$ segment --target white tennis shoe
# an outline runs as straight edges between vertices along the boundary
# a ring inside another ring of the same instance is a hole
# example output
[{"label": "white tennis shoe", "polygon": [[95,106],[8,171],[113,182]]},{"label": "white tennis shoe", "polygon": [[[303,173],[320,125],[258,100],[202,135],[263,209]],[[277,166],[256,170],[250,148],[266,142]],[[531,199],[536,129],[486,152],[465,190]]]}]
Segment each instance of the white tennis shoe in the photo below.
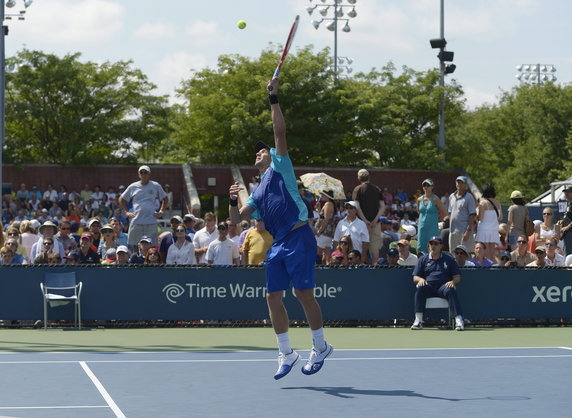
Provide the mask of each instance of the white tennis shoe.
[{"label": "white tennis shoe", "polygon": [[455,319],[455,330],[458,331],[463,331],[464,329],[464,323],[463,319]]},{"label": "white tennis shoe", "polygon": [[296,351],[292,350],[292,352],[286,355],[282,353],[279,353],[278,360],[279,367],[274,377],[275,380],[281,379],[289,373],[294,365],[295,365],[300,361],[301,357]]},{"label": "white tennis shoe", "polygon": [[302,373],[307,375],[311,375],[317,373],[322,367],[325,359],[330,356],[333,352],[333,348],[330,344],[326,342],[326,348],[322,351],[317,351],[315,347],[313,347],[306,365],[302,367]]}]

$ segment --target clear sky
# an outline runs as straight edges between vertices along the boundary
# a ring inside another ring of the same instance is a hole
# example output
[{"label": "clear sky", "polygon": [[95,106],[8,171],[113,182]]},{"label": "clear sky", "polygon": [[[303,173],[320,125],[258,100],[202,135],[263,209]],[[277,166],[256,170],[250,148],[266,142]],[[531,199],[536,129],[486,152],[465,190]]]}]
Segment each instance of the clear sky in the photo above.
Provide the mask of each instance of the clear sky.
[{"label": "clear sky", "polygon": [[[172,94],[182,78],[189,77],[191,69],[200,69],[206,66],[215,67],[218,55],[233,53],[256,58],[270,43],[283,44],[295,15],[300,14],[300,24],[293,48],[313,44],[318,51],[327,46],[333,50],[335,34],[326,29],[326,22],[316,31],[310,21],[321,17],[317,12],[325,5],[321,0],[218,0],[210,1],[188,0],[35,0],[27,10],[25,21],[7,20],[10,31],[6,39],[6,55],[10,56],[24,47],[62,56],[68,53],[80,52],[83,59],[97,62],[131,60],[159,87],[157,93]],[[507,91],[517,84],[515,67],[519,64],[538,63],[556,65],[558,82],[572,82],[572,58],[570,43],[572,39],[572,0],[445,0],[445,37],[448,42],[447,48],[455,52],[456,72],[452,75],[464,88],[468,105],[472,107],[488,102],[495,102],[502,90]],[[353,73],[381,67],[391,60],[398,68],[403,65],[422,71],[438,66],[437,51],[430,48],[429,39],[439,37],[439,16],[440,0],[357,0],[355,6],[357,16],[350,20],[351,33],[338,31],[338,55],[354,58]],[[241,19],[248,21],[247,29],[239,30],[235,24]],[[310,18],[305,8],[316,4],[320,5]],[[18,0],[15,8],[5,10],[9,13],[23,8],[23,0]],[[287,78],[287,62],[282,76]],[[334,0],[326,0],[325,4],[332,4]]]}]

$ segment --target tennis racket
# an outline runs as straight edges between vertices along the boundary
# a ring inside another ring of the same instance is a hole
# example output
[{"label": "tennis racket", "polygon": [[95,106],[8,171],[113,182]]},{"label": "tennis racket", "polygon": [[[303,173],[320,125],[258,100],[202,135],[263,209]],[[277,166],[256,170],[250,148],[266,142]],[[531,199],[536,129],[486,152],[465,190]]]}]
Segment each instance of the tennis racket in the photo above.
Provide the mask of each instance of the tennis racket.
[{"label": "tennis racket", "polygon": [[[298,25],[299,19],[299,15],[297,15],[292,25],[285,45],[281,56],[272,78],[273,79],[278,78],[281,68],[283,64],[288,53],[294,38]],[[272,85],[267,88],[271,91],[272,89]]]}]

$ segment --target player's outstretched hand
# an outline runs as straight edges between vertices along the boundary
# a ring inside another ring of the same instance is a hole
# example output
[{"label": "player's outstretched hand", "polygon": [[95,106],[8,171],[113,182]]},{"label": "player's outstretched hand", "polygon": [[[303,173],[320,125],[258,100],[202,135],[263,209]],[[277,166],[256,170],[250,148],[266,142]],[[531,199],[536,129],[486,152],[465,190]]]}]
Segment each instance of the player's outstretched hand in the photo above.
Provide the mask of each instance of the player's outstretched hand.
[{"label": "player's outstretched hand", "polygon": [[278,92],[279,82],[279,78],[275,78],[270,80],[269,81],[267,87],[268,90],[270,94],[277,94]]}]

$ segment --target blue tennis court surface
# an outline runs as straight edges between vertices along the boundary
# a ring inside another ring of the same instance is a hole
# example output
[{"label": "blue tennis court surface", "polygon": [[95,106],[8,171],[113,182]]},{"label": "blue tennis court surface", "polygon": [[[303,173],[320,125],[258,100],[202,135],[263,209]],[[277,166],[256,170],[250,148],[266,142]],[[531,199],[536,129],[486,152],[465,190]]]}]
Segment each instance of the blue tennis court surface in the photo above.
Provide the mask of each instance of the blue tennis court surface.
[{"label": "blue tennis court surface", "polygon": [[[572,401],[569,390],[572,373],[572,348],[564,347],[543,348],[429,349],[403,350],[337,350],[317,375],[303,376],[298,367],[282,380],[274,382],[273,375],[277,365],[275,351],[119,353],[0,353],[0,417],[288,417],[540,417],[557,417],[570,416]],[[299,351],[307,359],[308,351]]]}]

